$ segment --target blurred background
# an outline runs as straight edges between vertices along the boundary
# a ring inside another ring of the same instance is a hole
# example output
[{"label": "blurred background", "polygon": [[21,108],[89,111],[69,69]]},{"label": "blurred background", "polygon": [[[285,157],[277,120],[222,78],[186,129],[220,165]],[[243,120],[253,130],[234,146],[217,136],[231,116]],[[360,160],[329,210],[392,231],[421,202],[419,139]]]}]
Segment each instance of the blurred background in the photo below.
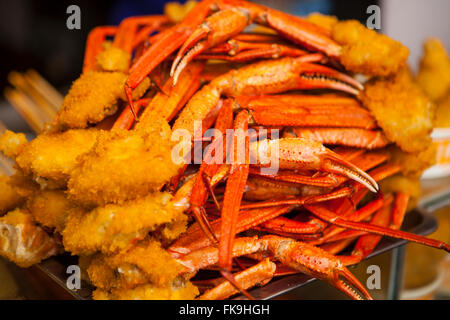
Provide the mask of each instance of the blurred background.
[{"label": "blurred background", "polygon": [[[167,1],[161,0],[63,0],[57,1],[35,0],[0,0],[0,49],[2,59],[0,63],[0,90],[9,86],[8,76],[12,70],[23,72],[32,68],[38,72],[63,95],[81,72],[85,42],[90,29],[100,25],[116,25],[127,16],[150,14],[161,14]],[[445,0],[277,0],[258,0],[257,2],[293,14],[302,16],[317,11],[324,14],[336,15],[340,19],[356,19],[365,24],[368,17],[367,8],[371,5],[379,5],[381,9],[381,32],[403,42],[411,51],[409,63],[413,71],[417,70],[417,66],[422,54],[422,44],[427,37],[434,36],[439,37],[448,49],[450,48],[450,21],[447,16],[450,11],[450,1]],[[406,257],[406,268],[399,276],[407,298],[422,298],[432,291],[434,297],[448,297],[450,290],[450,261],[447,254],[446,267],[442,267],[445,262],[445,255],[409,245]],[[37,298],[56,297],[51,283],[46,282],[42,285],[37,271],[25,272],[0,259],[0,298]],[[360,266],[356,272],[362,276],[367,265],[378,264],[383,266],[383,290],[373,293],[376,298],[401,298],[399,294],[393,294],[387,283],[391,279],[397,253],[388,252]],[[0,98],[0,119],[10,130],[26,132],[30,138],[33,132],[1,93]],[[315,290],[297,291],[292,293],[284,298],[344,298],[334,295],[336,291],[321,282],[315,282]],[[434,213],[440,218],[440,226],[434,237],[449,241],[449,225],[450,207],[442,206]],[[68,30],[66,26],[67,6],[77,4],[81,10],[81,30]],[[436,188],[436,183],[425,182],[425,187],[431,189]],[[444,180],[438,183],[449,186],[449,180]],[[436,289],[440,285],[443,289],[436,295]]]}]

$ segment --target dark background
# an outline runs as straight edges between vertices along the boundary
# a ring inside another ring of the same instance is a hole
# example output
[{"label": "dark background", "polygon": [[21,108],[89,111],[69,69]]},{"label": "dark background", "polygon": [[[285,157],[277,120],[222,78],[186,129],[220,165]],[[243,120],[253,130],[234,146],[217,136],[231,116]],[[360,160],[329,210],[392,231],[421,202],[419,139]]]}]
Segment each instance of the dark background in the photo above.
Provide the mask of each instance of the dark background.
[{"label": "dark background", "polygon": [[[22,71],[33,68],[43,75],[48,81],[64,93],[69,87],[71,82],[77,78],[81,71],[85,43],[88,33],[93,27],[101,25],[117,25],[125,17],[134,15],[155,14],[162,14],[165,0],[85,0],[55,1],[43,0],[39,1],[27,0],[0,0],[0,50],[2,59],[0,65],[0,90],[8,85],[7,80],[8,73],[13,70]],[[314,11],[319,11],[325,14],[335,14],[341,19],[355,18],[363,21],[367,19],[366,9],[369,5],[378,3],[374,0],[335,1],[331,0],[262,0],[256,1],[292,14],[304,15]],[[70,4],[77,4],[81,10],[81,30],[67,30],[66,21],[69,15],[65,11]]]}]

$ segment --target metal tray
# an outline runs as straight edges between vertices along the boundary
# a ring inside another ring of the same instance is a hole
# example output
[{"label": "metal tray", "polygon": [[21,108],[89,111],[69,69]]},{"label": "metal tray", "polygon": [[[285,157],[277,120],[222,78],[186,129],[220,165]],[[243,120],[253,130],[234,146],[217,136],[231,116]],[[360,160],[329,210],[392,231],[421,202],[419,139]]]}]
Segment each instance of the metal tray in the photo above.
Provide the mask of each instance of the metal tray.
[{"label": "metal tray", "polygon": [[[78,263],[76,257],[64,254],[59,256],[51,258],[35,266],[38,269],[58,284],[62,289],[66,291],[75,299],[84,300],[91,299],[93,287],[88,283],[84,281],[81,282],[81,289],[77,290],[69,290],[66,284],[67,277],[71,274],[66,273],[67,267]],[[305,285],[315,280],[314,278],[301,274],[282,277],[272,281],[263,287],[254,289],[250,291],[251,295],[257,299],[270,299]],[[423,207],[418,207],[406,215],[402,230],[421,235],[427,235],[433,232],[437,227],[437,220],[432,216],[428,210]],[[408,241],[384,237],[374,251],[367,259],[406,244]],[[234,299],[247,299],[242,296],[238,296]]]}]

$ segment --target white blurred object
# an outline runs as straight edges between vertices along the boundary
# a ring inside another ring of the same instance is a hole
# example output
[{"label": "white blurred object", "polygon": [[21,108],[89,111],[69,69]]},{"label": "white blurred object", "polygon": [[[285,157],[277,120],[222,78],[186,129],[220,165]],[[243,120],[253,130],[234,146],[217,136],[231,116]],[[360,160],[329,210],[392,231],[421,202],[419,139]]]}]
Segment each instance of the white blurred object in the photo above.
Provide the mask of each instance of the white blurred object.
[{"label": "white blurred object", "polygon": [[441,39],[446,47],[450,49],[450,20],[448,16],[450,12],[450,0],[381,0],[381,21],[382,31],[389,36],[400,41],[410,49],[410,53],[409,64],[414,71],[417,71],[419,62],[422,55],[422,48],[424,40],[431,36],[437,37]]},{"label": "white blurred object", "polygon": [[427,179],[437,178],[446,176],[450,176],[450,128],[435,128],[431,135],[433,142],[436,146],[437,152],[436,157],[437,157],[435,165],[429,168],[423,173],[422,178]]}]

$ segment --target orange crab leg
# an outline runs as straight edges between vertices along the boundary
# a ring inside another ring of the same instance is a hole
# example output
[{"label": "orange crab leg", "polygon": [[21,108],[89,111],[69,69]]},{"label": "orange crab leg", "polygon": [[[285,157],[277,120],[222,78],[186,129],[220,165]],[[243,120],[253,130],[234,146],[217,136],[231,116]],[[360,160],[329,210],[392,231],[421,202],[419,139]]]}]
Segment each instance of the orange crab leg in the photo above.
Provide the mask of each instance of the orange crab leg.
[{"label": "orange crab leg", "polygon": [[132,92],[154,68],[167,58],[172,53],[181,46],[193,31],[196,26],[201,23],[206,16],[211,11],[212,0],[205,0],[197,4],[195,8],[188,13],[182,22],[162,32],[157,39],[130,69],[128,77],[125,84],[125,92],[132,111],[135,112],[132,96]]},{"label": "orange crab leg", "polygon": [[142,25],[146,25],[150,27],[154,31],[158,29],[162,25],[169,22],[168,17],[161,15],[151,15],[149,16],[135,16],[124,19],[120,24],[116,35],[113,42],[113,46],[119,48],[128,53],[131,54],[134,47],[134,43],[138,32],[138,28]]},{"label": "orange crab leg", "polygon": [[342,126],[339,128],[292,128],[292,130],[298,138],[299,137],[315,140],[327,145],[341,145],[369,149],[383,148],[390,142],[381,130],[369,130],[358,128],[342,128]]},{"label": "orange crab leg", "polygon": [[[210,182],[205,181],[205,176],[210,177],[216,174],[216,173],[219,168],[220,164],[216,163],[212,163],[204,160],[201,165],[196,177],[194,188],[190,200],[190,209],[193,214],[205,233],[212,240],[216,238],[213,230],[206,218],[206,214],[203,206],[207,198],[208,187],[212,189]],[[227,128],[231,128],[233,120],[232,101],[230,100],[225,100],[217,118],[215,128],[224,135]],[[225,150],[225,145],[223,145],[221,149]],[[222,160],[226,157],[224,152]]]},{"label": "orange crab leg", "polygon": [[[383,237],[379,235],[369,234],[368,235],[364,235],[359,238],[352,252],[352,255],[360,258],[361,260],[369,255]],[[384,227],[388,226],[391,219],[392,207],[390,204],[386,205],[375,213],[370,222],[370,224]]]},{"label": "orange crab leg", "polygon": [[403,222],[404,217],[406,213],[410,196],[407,194],[403,192],[398,192],[395,197],[393,210],[391,228],[396,229],[400,229],[401,226]]},{"label": "orange crab leg", "polygon": [[[252,159],[256,159],[256,163],[261,166],[273,165],[273,158],[278,158],[278,168],[295,170],[302,169],[316,170],[338,174],[358,182],[365,186],[370,190],[374,192],[378,191],[378,185],[372,177],[353,164],[332,151],[326,148],[321,144],[317,142],[300,138],[283,138],[276,140],[264,140],[250,143],[250,152]],[[266,155],[266,159],[262,158],[261,155]]]},{"label": "orange crab leg", "polygon": [[96,27],[89,33],[86,45],[82,73],[95,69],[96,63],[96,56],[103,50],[102,46],[107,37],[114,36],[118,28],[114,26],[104,26],[100,27]]},{"label": "orange crab leg", "polygon": [[314,214],[321,219],[329,223],[342,227],[350,229],[364,231],[379,235],[402,239],[432,247],[450,252],[450,245],[444,242],[432,239],[402,231],[378,226],[367,223],[350,221],[342,219],[342,218],[326,208],[318,205],[305,205],[306,209]]},{"label": "orange crab leg", "polygon": [[175,84],[179,74],[188,63],[201,53],[239,34],[249,23],[254,22],[272,27],[274,29],[287,38],[303,45],[308,49],[324,52],[331,57],[338,57],[340,54],[340,46],[332,40],[328,34],[322,28],[300,18],[294,17],[272,9],[259,5],[244,1],[218,1],[219,11],[208,17],[189,37],[179,51],[172,65],[171,74],[174,78]]},{"label": "orange crab leg", "polygon": [[[238,214],[248,175],[249,166],[248,155],[248,137],[247,133],[248,127],[248,115],[246,111],[242,111],[236,116],[233,137],[233,143],[234,155],[225,191],[222,212],[221,231],[221,235],[219,245],[219,266],[226,270],[231,270],[232,259],[231,251],[233,247],[233,242],[235,237]],[[244,150],[240,150],[239,139],[241,139],[244,134],[244,142],[245,146]]]},{"label": "orange crab leg", "polygon": [[[255,265],[245,270],[235,274],[233,276],[242,288],[247,289],[259,285],[263,285],[270,281],[273,277],[276,270],[276,265],[267,258]],[[223,282],[211,289],[202,294],[197,300],[222,300],[240,292],[227,281],[223,281]]]},{"label": "orange crab leg", "polygon": [[[133,114],[129,105],[122,111],[122,112],[115,122],[112,128],[113,129],[124,129],[129,130],[132,126],[134,122],[135,119]],[[136,112],[139,112],[142,107],[144,107],[148,106],[152,99],[150,98],[144,98],[137,101],[135,101]]]},{"label": "orange crab leg", "polygon": [[[384,198],[380,197],[369,203],[363,207],[350,213],[339,215],[347,220],[356,221],[360,221],[364,220],[369,217],[375,212],[384,206],[389,205],[392,201],[392,197],[388,197]],[[317,244],[326,242],[331,241],[330,239],[345,230],[345,229],[334,226],[332,226],[324,231],[324,236],[318,241],[312,244]]]}]

